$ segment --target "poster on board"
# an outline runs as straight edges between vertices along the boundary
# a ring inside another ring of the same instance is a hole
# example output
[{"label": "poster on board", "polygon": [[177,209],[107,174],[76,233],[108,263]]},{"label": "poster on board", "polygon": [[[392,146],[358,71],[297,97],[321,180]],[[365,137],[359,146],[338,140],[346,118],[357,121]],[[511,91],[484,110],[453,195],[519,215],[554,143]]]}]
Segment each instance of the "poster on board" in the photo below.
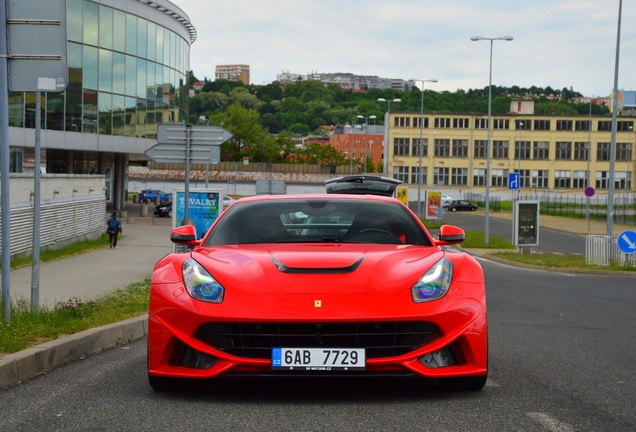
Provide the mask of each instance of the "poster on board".
[{"label": "poster on board", "polygon": [[188,221],[184,220],[185,214],[185,190],[174,190],[173,217],[173,228],[185,225],[191,225],[195,227],[197,239],[201,239],[212,225],[223,210],[223,203],[222,199],[223,193],[221,189],[194,189],[190,188],[188,195]]}]

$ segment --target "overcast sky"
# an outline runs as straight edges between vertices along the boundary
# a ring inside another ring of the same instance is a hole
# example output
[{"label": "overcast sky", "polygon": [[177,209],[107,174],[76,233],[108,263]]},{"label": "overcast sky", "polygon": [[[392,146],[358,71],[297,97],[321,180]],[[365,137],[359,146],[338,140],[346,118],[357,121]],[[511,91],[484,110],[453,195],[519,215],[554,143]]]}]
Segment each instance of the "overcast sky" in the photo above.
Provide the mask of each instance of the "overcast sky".
[{"label": "overcast sky", "polygon": [[[191,50],[191,68],[198,79],[214,79],[215,66],[221,64],[246,64],[251,67],[251,84],[264,84],[274,81],[277,75],[285,71],[304,75],[311,72],[333,73],[340,72],[404,79],[437,79],[438,83],[427,83],[426,87],[436,91],[479,88],[488,86],[490,41],[471,42],[471,36],[499,37],[505,35],[514,36],[514,41],[493,41],[493,85],[504,86],[572,88],[586,96],[606,96],[611,94],[614,82],[619,6],[619,0],[363,0],[171,0],[189,16],[199,35]],[[620,45],[618,90],[636,90],[636,2],[626,0],[623,4]]]}]

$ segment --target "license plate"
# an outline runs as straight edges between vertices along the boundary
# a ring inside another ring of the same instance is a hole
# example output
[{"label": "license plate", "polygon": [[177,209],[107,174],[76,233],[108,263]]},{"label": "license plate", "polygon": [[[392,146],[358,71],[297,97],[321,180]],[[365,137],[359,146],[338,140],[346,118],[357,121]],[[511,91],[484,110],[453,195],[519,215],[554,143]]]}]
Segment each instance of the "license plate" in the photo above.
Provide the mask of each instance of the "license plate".
[{"label": "license plate", "polygon": [[366,366],[366,354],[365,349],[357,348],[272,348],[272,369],[282,369],[308,371],[348,371],[365,370]]}]

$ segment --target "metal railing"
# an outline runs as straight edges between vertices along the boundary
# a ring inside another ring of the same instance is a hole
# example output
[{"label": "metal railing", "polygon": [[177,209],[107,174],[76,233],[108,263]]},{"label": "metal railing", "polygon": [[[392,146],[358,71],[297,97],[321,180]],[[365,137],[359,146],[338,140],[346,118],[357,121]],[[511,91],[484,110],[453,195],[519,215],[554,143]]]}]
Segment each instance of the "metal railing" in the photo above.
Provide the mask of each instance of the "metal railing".
[{"label": "metal railing", "polygon": [[586,238],[586,264],[601,266],[608,266],[611,264],[616,264],[628,266],[636,266],[636,253],[629,254],[622,252],[618,246],[618,236],[596,235],[588,235]]}]

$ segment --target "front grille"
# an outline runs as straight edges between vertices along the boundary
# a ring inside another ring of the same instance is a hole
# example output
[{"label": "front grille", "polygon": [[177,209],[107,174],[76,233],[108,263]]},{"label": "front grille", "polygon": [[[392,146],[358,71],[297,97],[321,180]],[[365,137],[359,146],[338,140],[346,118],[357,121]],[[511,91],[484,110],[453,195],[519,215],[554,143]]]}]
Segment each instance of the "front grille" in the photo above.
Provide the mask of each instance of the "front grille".
[{"label": "front grille", "polygon": [[351,323],[210,323],[202,325],[195,334],[196,338],[213,347],[235,356],[251,358],[270,358],[272,347],[293,347],[366,348],[368,358],[376,358],[402,355],[425,345],[440,337],[440,332],[433,324],[426,322],[373,322]]}]

